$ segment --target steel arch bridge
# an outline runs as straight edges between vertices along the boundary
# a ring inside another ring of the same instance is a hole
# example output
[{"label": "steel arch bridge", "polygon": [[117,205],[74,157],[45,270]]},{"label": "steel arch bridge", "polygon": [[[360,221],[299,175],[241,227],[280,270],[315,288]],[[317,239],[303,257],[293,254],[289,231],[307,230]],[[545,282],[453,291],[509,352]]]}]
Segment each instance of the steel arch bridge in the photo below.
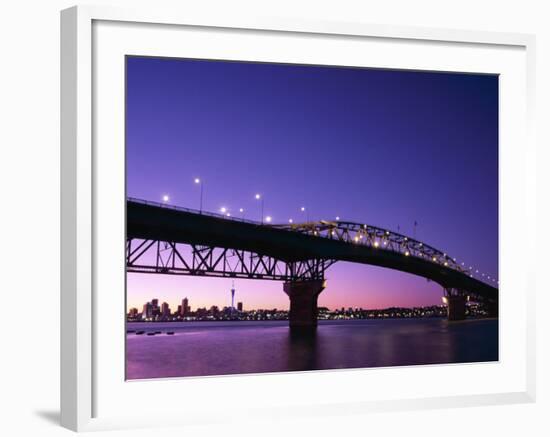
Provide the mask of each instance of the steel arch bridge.
[{"label": "steel arch bridge", "polygon": [[424,277],[441,285],[448,295],[469,295],[480,301],[498,302],[498,290],[493,284],[474,278],[471,271],[446,253],[420,241],[390,230],[365,224],[342,221],[324,221],[279,225],[269,225],[242,219],[234,218],[135,199],[127,199],[127,228],[126,263],[128,272],[241,278],[284,281],[290,283],[305,281],[323,281],[327,269],[338,260],[379,266],[401,271]]}]

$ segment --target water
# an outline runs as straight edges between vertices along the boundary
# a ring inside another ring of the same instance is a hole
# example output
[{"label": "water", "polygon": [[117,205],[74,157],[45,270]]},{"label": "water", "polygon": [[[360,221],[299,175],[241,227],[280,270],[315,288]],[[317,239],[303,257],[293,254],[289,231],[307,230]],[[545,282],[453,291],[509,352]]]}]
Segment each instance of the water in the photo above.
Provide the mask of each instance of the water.
[{"label": "water", "polygon": [[[387,319],[373,320],[321,321],[314,336],[294,335],[290,332],[287,321],[275,322],[208,322],[174,323],[128,323],[126,329],[146,331],[142,336],[127,332],[127,379],[216,375],[332,369],[494,361],[498,360],[498,320],[492,319],[449,322],[444,319]],[[162,331],[161,335],[147,336],[146,332]],[[175,335],[166,335],[169,330]]]}]

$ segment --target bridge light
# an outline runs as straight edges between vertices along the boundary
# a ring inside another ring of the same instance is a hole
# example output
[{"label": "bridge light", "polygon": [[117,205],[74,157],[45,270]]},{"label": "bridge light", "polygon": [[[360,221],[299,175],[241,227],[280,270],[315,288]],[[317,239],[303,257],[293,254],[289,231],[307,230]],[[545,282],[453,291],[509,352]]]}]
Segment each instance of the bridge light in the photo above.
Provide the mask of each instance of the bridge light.
[{"label": "bridge light", "polygon": [[256,200],[260,200],[261,199],[261,195],[259,194],[255,194],[255,198]]},{"label": "bridge light", "polygon": [[379,245],[378,241],[375,241],[374,243],[374,247],[379,247]]},{"label": "bridge light", "polygon": [[200,184],[200,182],[201,182],[199,178],[195,178],[194,180],[195,184]]},{"label": "bridge light", "polygon": [[243,208],[239,208],[239,212],[242,213],[244,212],[244,209]]},{"label": "bridge light", "polygon": [[383,243],[385,247],[387,245],[387,241],[385,241]]},{"label": "bridge light", "polygon": [[340,217],[338,216],[336,216],[336,221],[339,221],[340,219]]},{"label": "bridge light", "polygon": [[300,209],[303,213],[304,212],[306,208],[302,206]]},{"label": "bridge light", "polygon": [[405,253],[405,256],[409,256],[410,254],[407,250]]},{"label": "bridge light", "polygon": [[334,236],[335,234],[335,232],[333,231],[331,231],[331,235]]},{"label": "bridge light", "polygon": [[225,207],[221,207],[220,210],[221,213],[225,213],[227,212],[227,208]]},{"label": "bridge light", "polygon": [[436,257],[434,257],[431,259],[435,262],[437,260]]},{"label": "bridge light", "polygon": [[163,195],[162,197],[162,201],[165,202],[169,202],[170,199],[168,195]]},{"label": "bridge light", "polygon": [[477,271],[476,269],[476,273],[479,273],[478,269]]},{"label": "bridge light", "polygon": [[293,219],[291,218],[287,221],[292,224],[293,223]]},{"label": "bridge light", "polygon": [[408,238],[406,237],[403,239],[406,241],[408,241]]},{"label": "bridge light", "polygon": [[446,262],[444,262],[444,266],[448,266],[448,263]]},{"label": "bridge light", "polygon": [[314,231],[314,235],[317,236],[318,232],[317,234],[317,231]]},{"label": "bridge light", "polygon": [[359,236],[360,239],[363,239],[363,235],[361,233]]},{"label": "bridge light", "polygon": [[422,247],[423,245],[423,243],[420,243],[419,246]]},{"label": "bridge light", "polygon": [[365,229],[367,229],[367,224],[364,224],[363,227]]},{"label": "bridge light", "polygon": [[359,240],[357,236],[355,237],[354,238],[355,243],[356,242],[360,241]]},{"label": "bridge light", "polygon": [[229,212],[227,213],[226,214],[227,217],[231,217],[231,215]]},{"label": "bridge light", "polygon": [[272,217],[270,216],[266,216],[265,220],[268,224],[269,223],[272,221]]},{"label": "bridge light", "polygon": [[386,231],[386,235],[389,235],[391,233],[388,231]]}]

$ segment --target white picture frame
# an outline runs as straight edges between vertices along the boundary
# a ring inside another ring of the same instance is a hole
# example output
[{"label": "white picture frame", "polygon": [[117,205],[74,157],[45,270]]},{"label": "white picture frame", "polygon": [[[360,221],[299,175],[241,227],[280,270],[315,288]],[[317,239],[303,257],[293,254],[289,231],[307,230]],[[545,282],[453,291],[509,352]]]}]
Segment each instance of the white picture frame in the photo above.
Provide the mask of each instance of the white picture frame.
[{"label": "white picture frame", "polygon": [[[345,401],[331,397],[331,386],[369,377],[364,371],[311,372],[304,374],[200,378],[187,380],[187,389],[200,391],[221,384],[228,387],[270,384],[288,388],[288,384],[301,384],[304,391],[327,381],[326,395],[304,396],[292,404],[284,405],[284,392],[274,394],[272,403],[251,404],[241,397],[232,398],[233,407],[253,408],[257,418],[366,412],[530,402],[535,399],[534,276],[527,262],[518,260],[513,253],[517,246],[510,231],[519,220],[535,230],[535,148],[532,130],[534,90],[534,61],[535,39],[531,35],[347,23],[243,17],[238,20],[214,16],[195,16],[191,11],[131,10],[106,7],[78,6],[61,12],[61,424],[77,431],[156,425],[160,416],[135,413],[114,407],[134,395],[137,385],[120,380],[120,373],[109,373],[109,356],[120,367],[117,342],[106,342],[104,332],[118,329],[117,312],[105,311],[97,294],[109,276],[102,267],[101,252],[109,238],[124,238],[120,226],[109,229],[102,225],[107,217],[99,205],[104,201],[105,185],[118,186],[113,192],[119,192],[125,181],[106,167],[96,147],[110,142],[101,140],[105,129],[102,117],[120,125],[124,115],[116,104],[107,115],[101,95],[101,77],[121,67],[109,65],[108,60],[126,52],[129,39],[133,45],[131,53],[155,51],[163,44],[164,33],[184,28],[188,31],[214,32],[233,30],[243,38],[268,32],[271,39],[290,38],[343,38],[387,44],[427,44],[445,58],[444,52],[450,44],[467,58],[469,51],[480,51],[471,59],[482,71],[489,70],[513,78],[502,90],[504,101],[502,110],[514,126],[501,128],[501,141],[506,147],[500,171],[501,189],[501,284],[519,290],[518,315],[512,330],[504,308],[500,331],[515,334],[499,339],[514,349],[513,359],[505,354],[498,367],[464,366],[445,367],[429,366],[422,369],[370,369],[380,378],[407,379],[411,370],[436,381],[461,372],[481,373],[479,389],[419,391],[414,385],[389,397],[358,395]],[[175,406],[162,415],[163,424],[180,425],[231,420],[231,412],[214,403],[205,411],[206,400],[199,396],[194,399],[195,405]],[[402,48],[403,59],[399,64],[402,68],[429,69],[431,64],[408,60]],[[165,380],[158,382],[143,382],[152,390],[163,390],[182,381]],[[461,54],[447,64],[450,70],[461,68]],[[204,52],[208,58],[211,49],[206,43],[197,45],[194,53]],[[491,51],[498,66],[491,68],[483,50]],[[149,47],[140,36],[147,27]],[[131,32],[132,38],[121,38],[119,32]],[[166,45],[162,54],[169,55],[174,48]],[[498,374],[502,384],[501,390],[497,378],[491,382],[492,374]],[[114,161],[121,158],[119,148],[114,151]],[[120,89],[115,87],[108,92],[120,95]],[[382,66],[385,58],[380,58],[374,66]],[[121,136],[112,135],[118,145]],[[515,185],[505,182],[513,176]],[[510,106],[519,101],[519,109]],[[112,220],[120,224],[120,215]],[[514,263],[514,271],[505,268]],[[531,240],[522,245],[534,245]]]}]

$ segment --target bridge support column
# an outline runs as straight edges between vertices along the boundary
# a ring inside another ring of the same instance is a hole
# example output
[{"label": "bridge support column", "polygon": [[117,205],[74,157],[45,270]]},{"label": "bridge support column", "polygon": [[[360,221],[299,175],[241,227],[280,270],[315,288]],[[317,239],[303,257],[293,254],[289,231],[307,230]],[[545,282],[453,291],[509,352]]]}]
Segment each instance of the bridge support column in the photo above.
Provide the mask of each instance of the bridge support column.
[{"label": "bridge support column", "polygon": [[498,301],[490,301],[485,304],[488,314],[489,317],[498,317]]},{"label": "bridge support column", "polygon": [[447,308],[448,320],[451,321],[464,320],[466,317],[466,305],[467,297],[464,295],[447,295]]},{"label": "bridge support column", "polygon": [[284,282],[284,292],[288,295],[290,300],[289,323],[290,328],[295,330],[300,329],[309,329],[314,330],[317,325],[317,299],[319,295],[325,288],[325,280],[311,280],[307,281]]}]

